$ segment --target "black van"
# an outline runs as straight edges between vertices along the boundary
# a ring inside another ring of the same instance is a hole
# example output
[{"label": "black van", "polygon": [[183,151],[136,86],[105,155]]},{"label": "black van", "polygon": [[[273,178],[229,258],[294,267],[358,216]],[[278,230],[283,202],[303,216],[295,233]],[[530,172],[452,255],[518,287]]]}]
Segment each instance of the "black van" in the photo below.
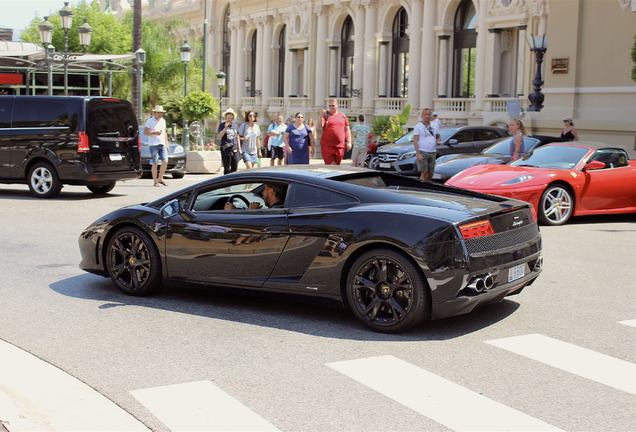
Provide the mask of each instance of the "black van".
[{"label": "black van", "polygon": [[86,185],[93,193],[104,194],[112,190],[118,180],[134,179],[141,177],[139,129],[134,110],[130,102],[121,99],[100,97],[22,96],[0,96],[0,183],[27,183],[34,196],[44,198],[55,197],[60,191],[63,184],[76,185]]}]

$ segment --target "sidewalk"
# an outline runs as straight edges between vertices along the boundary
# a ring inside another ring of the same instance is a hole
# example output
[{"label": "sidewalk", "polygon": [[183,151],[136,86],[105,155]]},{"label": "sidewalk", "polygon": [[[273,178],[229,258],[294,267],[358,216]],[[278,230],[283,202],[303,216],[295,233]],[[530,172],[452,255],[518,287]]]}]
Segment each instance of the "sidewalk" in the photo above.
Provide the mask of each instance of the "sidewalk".
[{"label": "sidewalk", "polygon": [[4,341],[0,341],[0,432],[51,431],[150,431],[147,427],[137,420],[124,410],[92,388],[68,374],[46,362]]}]

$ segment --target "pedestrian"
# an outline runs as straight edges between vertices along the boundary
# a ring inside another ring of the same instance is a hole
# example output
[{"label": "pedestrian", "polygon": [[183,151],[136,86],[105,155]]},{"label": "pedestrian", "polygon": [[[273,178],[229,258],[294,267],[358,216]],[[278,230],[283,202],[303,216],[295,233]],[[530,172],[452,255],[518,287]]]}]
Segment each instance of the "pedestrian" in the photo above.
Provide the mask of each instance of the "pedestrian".
[{"label": "pedestrian", "polygon": [[426,108],[422,110],[422,121],[415,126],[413,140],[421,180],[431,181],[435,166],[436,154],[436,146],[440,144],[440,135],[439,130],[436,125],[431,122],[432,114],[430,109]]},{"label": "pedestrian", "polygon": [[561,134],[561,138],[570,141],[579,141],[578,131],[574,127],[574,123],[570,117],[563,117],[564,128]]},{"label": "pedestrian", "polygon": [[516,160],[525,153],[524,142],[524,136],[528,135],[527,131],[521,119],[514,118],[510,120],[509,126],[509,130],[512,135],[512,139],[510,145],[510,153],[512,161]]},{"label": "pedestrian", "polygon": [[282,165],[285,157],[285,144],[283,140],[283,135],[288,127],[283,122],[283,116],[279,114],[276,119],[276,121],[269,126],[267,133],[269,139],[268,143],[271,149],[271,158],[270,165],[274,166],[277,160],[278,165]]},{"label": "pedestrian", "polygon": [[218,132],[218,136],[221,141],[221,157],[224,170],[224,174],[228,174],[237,170],[239,157],[238,148],[238,127],[234,122],[236,115],[235,111],[231,108],[228,108],[224,113],[225,122],[223,122],[219,125]]},{"label": "pedestrian", "polygon": [[441,129],[442,124],[440,118],[439,120],[437,112],[432,113],[432,118],[431,123],[435,124],[437,126],[438,130],[442,130]]},{"label": "pedestrian", "polygon": [[321,110],[321,123],[322,133],[320,142],[323,159],[326,165],[340,165],[346,150],[351,149],[351,132],[348,119],[346,115],[338,110],[338,103],[337,99],[333,98],[328,101],[329,111]]},{"label": "pedestrian", "polygon": [[240,143],[239,152],[247,169],[251,169],[257,164],[259,159],[261,156],[261,132],[260,127],[256,122],[258,121],[256,112],[249,110],[245,113],[244,122],[239,128]]},{"label": "pedestrian", "polygon": [[[317,143],[318,141],[317,133],[317,129],[312,118],[309,118],[307,124],[312,132],[313,140],[314,143]],[[314,151],[315,153],[315,149],[314,147]]]},{"label": "pedestrian", "polygon": [[358,123],[352,127],[353,148],[351,157],[352,161],[351,165],[355,167],[362,167],[366,158],[367,148],[370,142],[369,136],[371,131],[370,127],[364,124],[365,120],[364,115],[358,115]]},{"label": "pedestrian", "polygon": [[167,168],[169,151],[165,120],[163,117],[165,111],[161,105],[156,105],[153,111],[153,116],[146,121],[144,129],[144,135],[148,136],[150,155],[151,172],[154,186],[168,186],[163,177]]},{"label": "pedestrian", "polygon": [[304,124],[304,114],[300,112],[296,114],[294,123],[290,124],[287,128],[283,136],[283,138],[287,152],[287,164],[309,164],[310,159],[313,155],[314,144],[312,130]]}]

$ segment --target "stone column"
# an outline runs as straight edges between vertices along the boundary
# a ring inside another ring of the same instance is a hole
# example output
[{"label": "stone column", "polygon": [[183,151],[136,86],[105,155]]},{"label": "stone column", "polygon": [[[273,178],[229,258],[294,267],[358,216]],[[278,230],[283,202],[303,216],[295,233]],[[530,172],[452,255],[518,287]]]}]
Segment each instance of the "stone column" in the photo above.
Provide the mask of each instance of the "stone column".
[{"label": "stone column", "polygon": [[516,93],[518,97],[523,96],[526,88],[526,77],[527,75],[525,69],[526,41],[526,25],[520,25],[518,28],[518,41],[517,64],[517,72]]},{"label": "stone column", "polygon": [[264,68],[264,59],[263,59],[265,51],[264,38],[264,20],[259,18],[258,20],[255,20],[256,28],[256,35],[257,39],[256,44],[256,53],[252,52],[252,56],[255,56],[256,64],[256,75],[250,78],[254,80],[255,100],[255,106],[258,107],[262,106],[262,98],[263,78],[264,74],[262,72]]},{"label": "stone column", "polygon": [[448,65],[449,43],[450,35],[439,35],[439,57],[438,80],[438,89],[437,96],[441,98],[442,97],[447,97],[448,75],[449,70]]},{"label": "stone column", "polygon": [[274,56],[273,55],[272,44],[273,30],[271,17],[265,17],[264,21],[262,37],[263,41],[263,53],[261,57],[263,59],[262,78],[262,83],[260,88],[262,92],[262,98],[261,102],[266,110],[269,105],[269,98],[271,97],[272,89],[272,68]]},{"label": "stone column", "polygon": [[299,94],[302,96],[307,97],[309,96],[310,68],[310,64],[309,47],[305,47],[299,51],[302,53],[303,75],[303,80],[302,87]]},{"label": "stone column", "polygon": [[487,56],[493,60],[486,62],[486,80],[485,92],[487,97],[495,97],[499,96],[500,66],[500,39],[501,29],[491,28],[488,31],[488,44]]},{"label": "stone column", "polygon": [[[413,112],[417,111],[420,106],[420,85],[427,85],[424,76],[423,78],[424,68],[422,57],[422,39],[423,5],[421,0],[413,0],[411,4],[412,12],[409,16],[409,51],[410,49],[409,64],[408,97],[408,103],[411,104]],[[432,54],[430,59],[434,58]]]},{"label": "stone column", "polygon": [[290,76],[291,86],[289,96],[299,96],[298,77],[298,48],[293,48],[289,49],[290,57],[290,62],[291,74]]},{"label": "stone column", "polygon": [[375,38],[377,14],[378,5],[377,1],[370,1],[365,4],[366,10],[365,23],[364,58],[364,70],[363,85],[361,89],[362,93],[362,106],[364,112],[374,113],[376,90],[376,72],[377,64]]},{"label": "stone column", "polygon": [[338,94],[338,86],[340,77],[338,71],[338,46],[332,46],[329,46],[330,52],[330,58],[329,89],[329,97],[336,97]]},{"label": "stone column", "polygon": [[434,29],[436,17],[436,8],[437,0],[424,0],[424,12],[422,36],[422,76],[419,100],[420,108],[428,107],[434,110],[433,101],[435,86],[435,78],[436,60],[437,56],[435,51],[436,47],[436,42]]},{"label": "stone column", "polygon": [[488,0],[478,0],[478,30],[476,47],[477,55],[475,70],[475,97],[474,110],[476,115],[480,115],[483,110],[485,91],[485,73],[487,60],[487,25],[486,20],[487,16]]},{"label": "stone column", "polygon": [[366,72],[364,70],[364,49],[365,21],[365,10],[360,1],[354,1],[352,5],[351,5],[354,10],[354,60],[353,58],[354,70],[353,77],[350,77],[349,94],[347,96],[351,97],[351,108],[359,111],[362,104],[362,99],[353,96],[353,90],[362,88],[364,76]]},{"label": "stone column", "polygon": [[378,96],[381,97],[387,97],[388,93],[388,84],[387,80],[388,76],[388,47],[389,41],[381,40],[383,41],[379,41],[379,59]]},{"label": "stone column", "polygon": [[320,108],[318,110],[324,107],[324,101],[327,94],[328,61],[327,50],[327,24],[328,10],[326,6],[315,7],[314,12],[318,17],[317,27],[316,48],[315,84],[315,91],[313,105]]}]

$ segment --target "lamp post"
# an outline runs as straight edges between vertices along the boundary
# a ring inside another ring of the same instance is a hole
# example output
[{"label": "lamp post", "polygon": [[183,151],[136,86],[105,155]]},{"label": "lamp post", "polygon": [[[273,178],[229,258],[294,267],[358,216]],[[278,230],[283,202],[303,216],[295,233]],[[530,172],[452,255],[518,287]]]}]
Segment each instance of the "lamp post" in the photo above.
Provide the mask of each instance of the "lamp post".
[{"label": "lamp post", "polygon": [[342,96],[346,98],[347,96],[347,89],[349,82],[349,76],[345,74],[344,73],[341,77],[341,84],[343,88],[343,94]]},{"label": "lamp post", "polygon": [[217,79],[217,85],[219,89],[219,126],[222,122],[222,107],[223,99],[222,101],[223,93],[223,88],[225,87],[226,81],[226,74],[222,71],[221,71],[216,75]]},{"label": "lamp post", "polygon": [[138,89],[137,108],[138,118],[140,125],[142,122],[142,94],[143,70],[143,66],[145,62],[146,58],[146,52],[140,47],[135,53],[136,58],[137,70],[137,75],[138,83],[137,87]]},{"label": "lamp post", "polygon": [[245,80],[245,87],[246,97],[250,97],[251,95],[251,81],[250,77],[246,77]]},{"label": "lamp post", "polygon": [[68,63],[85,54],[91,40],[92,34],[92,28],[89,24],[86,18],[83,24],[78,27],[80,45],[83,49],[82,53],[73,53],[69,51],[68,42],[68,31],[72,28],[73,12],[68,2],[64,2],[64,6],[59,12],[61,26],[64,32],[64,45],[63,50],[59,53],[55,53],[55,48],[51,45],[52,39],[53,28],[52,24],[48,21],[48,17],[44,17],[44,21],[39,26],[41,40],[47,51],[48,75],[49,87],[48,89],[49,95],[52,95],[52,64],[53,60],[64,62],[64,95],[68,96]]},{"label": "lamp post", "polygon": [[540,111],[543,107],[544,95],[541,91],[541,88],[544,83],[541,72],[541,66],[543,62],[544,55],[547,49],[547,38],[545,35],[537,36],[533,35],[526,38],[528,42],[531,51],[535,53],[537,67],[535,76],[532,82],[534,89],[533,93],[529,95],[528,98],[531,104],[527,111]]},{"label": "lamp post", "polygon": [[184,43],[180,48],[180,52],[181,60],[184,65],[184,98],[187,94],[187,70],[188,64],[190,60],[191,54],[191,48],[185,40]]}]

